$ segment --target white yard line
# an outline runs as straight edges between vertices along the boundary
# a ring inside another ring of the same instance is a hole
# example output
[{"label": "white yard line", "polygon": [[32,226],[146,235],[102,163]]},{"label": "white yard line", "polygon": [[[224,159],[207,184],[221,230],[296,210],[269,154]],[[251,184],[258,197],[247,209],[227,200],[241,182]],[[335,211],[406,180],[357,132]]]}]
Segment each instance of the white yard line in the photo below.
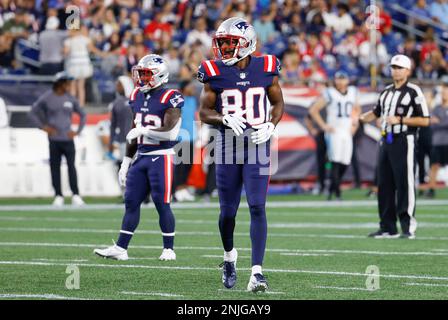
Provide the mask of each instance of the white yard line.
[{"label": "white yard line", "polygon": [[[41,232],[48,233],[52,232],[59,233],[99,233],[118,234],[119,230],[117,229],[103,229],[81,228],[45,228],[23,227],[5,227],[0,229],[0,231],[11,232]],[[286,233],[277,233],[269,232],[267,237],[283,237],[306,238],[318,238],[341,239],[365,239],[371,241],[378,241],[378,239],[370,239],[366,236],[358,235],[330,234],[308,234]],[[205,231],[176,231],[176,235],[201,236],[219,236],[219,232]],[[139,234],[161,235],[161,232],[157,230],[145,230],[139,229],[134,233]],[[448,240],[448,237],[422,237],[418,236],[417,240],[440,240],[444,241]],[[237,232],[233,235],[246,237],[250,234],[247,232]],[[421,222],[418,226],[422,226]]]},{"label": "white yard line", "polygon": [[[316,208],[339,207],[339,208],[364,207],[368,206],[373,207],[377,206],[377,200],[364,200],[344,201],[336,203],[323,201],[320,201],[270,201],[266,204],[268,208]],[[62,206],[64,207],[55,207],[51,205],[0,205],[0,211],[69,211],[114,210],[124,210],[124,204],[86,204],[88,205],[78,207],[67,205]],[[172,209],[215,209],[219,208],[219,203],[198,203],[176,203],[172,204]],[[421,206],[448,206],[448,200],[419,200],[418,203]],[[246,202],[242,200],[240,207],[244,209],[248,207]],[[154,208],[153,204],[142,207],[144,208]]]},{"label": "white yard line", "polygon": [[120,294],[128,295],[147,296],[152,296],[171,297],[184,297],[184,295],[175,294],[167,293],[149,292],[135,292],[121,291]]},{"label": "white yard line", "polygon": [[[309,249],[305,250],[295,249],[273,248],[266,248],[266,252],[275,252],[291,255],[309,253],[330,254],[334,253],[349,254],[385,255],[390,255],[419,256],[423,255],[428,256],[448,256],[448,252],[435,252],[413,251],[372,251],[350,250],[317,249]],[[91,244],[57,243],[20,242],[0,242],[0,246],[13,246],[36,247],[64,247],[87,248],[99,248],[109,246],[104,244]],[[176,246],[176,250],[216,251],[222,251],[222,247],[204,247],[182,246]],[[160,246],[136,245],[131,245],[129,249],[149,249],[160,250]],[[251,248],[240,247],[236,250],[250,252]]]},{"label": "white yard line", "polygon": [[[77,267],[106,268],[142,269],[165,270],[186,270],[190,271],[194,270],[199,271],[218,271],[219,268],[204,267],[182,266],[143,265],[121,264],[96,264],[78,263]],[[308,270],[292,269],[274,269],[266,268],[263,270],[267,273],[305,274],[322,275],[352,276],[355,277],[366,277],[370,274],[353,272],[329,271]],[[378,277],[397,279],[418,279],[433,280],[448,281],[448,277],[433,276],[425,275],[409,275],[401,274],[403,275],[389,274],[382,274]],[[0,261],[0,265],[25,266],[65,266],[68,264],[60,263],[43,262],[23,261]],[[250,271],[250,268],[237,268],[237,270],[243,271]]]},{"label": "white yard line", "polygon": [[[222,254],[220,255],[201,255],[201,257],[208,258],[218,258],[223,259],[223,255]],[[238,255],[238,259],[246,259],[251,258],[251,256]]]},{"label": "white yard line", "polygon": [[[218,289],[218,292],[222,292],[229,293],[234,292],[238,293],[242,293],[253,294],[252,292],[244,290],[236,289]],[[268,291],[257,293],[258,294],[264,294],[279,295],[286,294],[285,292],[273,291],[269,291],[268,289]]]},{"label": "white yard line", "polygon": [[344,291],[363,291],[374,292],[375,290],[368,289],[366,288],[348,287],[344,287],[326,286],[315,286],[312,288],[321,289],[328,289]]},{"label": "white yard line", "polygon": [[38,258],[34,258],[33,261],[37,261],[54,262],[69,262],[76,263],[83,262],[87,262],[90,260],[82,259],[54,259]]},{"label": "white yard line", "polygon": [[336,250],[330,249],[328,250],[297,250],[297,252],[290,252],[280,253],[280,255],[291,256],[301,255],[303,251],[304,252],[325,253],[353,254],[379,255],[394,255],[403,256],[401,255],[408,256],[408,255],[415,256],[419,256],[423,255],[428,256],[448,256],[448,251],[447,253],[437,252],[424,252],[420,251],[418,252],[400,251],[396,252],[392,251],[374,251],[352,250]]},{"label": "white yard line", "polygon": [[89,299],[84,298],[70,297],[52,294],[0,294],[0,299],[15,299],[22,298],[20,299],[36,298],[41,299],[60,300],[91,300]]},{"label": "white yard line", "polygon": [[434,287],[448,287],[448,284],[442,284],[426,283],[404,283],[404,285],[411,286],[417,286]]}]

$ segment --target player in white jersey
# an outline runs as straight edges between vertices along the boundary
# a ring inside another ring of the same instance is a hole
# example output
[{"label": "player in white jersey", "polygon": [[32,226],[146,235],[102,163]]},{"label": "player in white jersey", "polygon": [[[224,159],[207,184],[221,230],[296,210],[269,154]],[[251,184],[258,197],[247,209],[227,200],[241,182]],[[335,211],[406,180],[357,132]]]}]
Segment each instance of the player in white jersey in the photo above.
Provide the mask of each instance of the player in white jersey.
[{"label": "player in white jersey", "polygon": [[[353,150],[353,135],[356,131],[358,127],[358,122],[353,120],[357,118],[353,117],[361,112],[358,100],[358,89],[349,85],[349,76],[343,71],[339,71],[335,73],[334,82],[334,87],[330,87],[325,90],[320,98],[316,100],[310,108],[310,114],[314,120],[325,132],[327,147],[328,158],[331,163],[331,182],[328,199],[330,200],[334,194],[338,200],[341,196],[340,189],[341,180],[347,168],[351,161]],[[327,113],[326,122],[321,118],[320,111],[325,107]]]}]

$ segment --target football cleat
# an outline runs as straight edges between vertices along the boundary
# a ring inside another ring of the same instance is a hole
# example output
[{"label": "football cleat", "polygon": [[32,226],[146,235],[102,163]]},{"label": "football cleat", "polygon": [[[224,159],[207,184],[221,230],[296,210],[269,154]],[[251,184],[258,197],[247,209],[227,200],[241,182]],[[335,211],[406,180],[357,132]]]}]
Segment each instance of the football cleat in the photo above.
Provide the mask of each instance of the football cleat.
[{"label": "football cleat", "polygon": [[219,265],[223,268],[222,271],[223,271],[222,280],[224,286],[229,289],[233,288],[235,286],[237,278],[236,272],[237,254],[236,252],[235,260],[233,261],[222,261],[224,262]]},{"label": "football cleat", "polygon": [[255,293],[258,292],[264,292],[268,289],[268,285],[266,280],[262,273],[256,273],[256,274],[250,276],[249,282],[247,287],[247,291],[250,291]]},{"label": "football cleat", "polygon": [[164,248],[161,255],[160,254],[159,260],[164,261],[172,261],[176,260],[176,256],[175,252],[171,249]]},{"label": "football cleat", "polygon": [[60,207],[64,205],[64,198],[61,196],[56,196],[54,199],[54,200],[52,204],[53,206]]},{"label": "football cleat", "polygon": [[128,257],[127,250],[122,248],[118,246],[114,243],[114,245],[109,247],[105,249],[96,249],[95,248],[94,253],[99,256],[105,258],[117,260],[126,260],[130,259]]}]

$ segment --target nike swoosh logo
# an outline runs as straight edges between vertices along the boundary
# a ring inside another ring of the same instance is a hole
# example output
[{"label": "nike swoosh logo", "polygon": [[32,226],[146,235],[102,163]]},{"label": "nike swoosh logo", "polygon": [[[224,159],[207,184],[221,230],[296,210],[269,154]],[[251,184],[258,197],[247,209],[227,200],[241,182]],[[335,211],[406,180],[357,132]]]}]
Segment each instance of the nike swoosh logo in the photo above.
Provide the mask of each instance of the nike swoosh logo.
[{"label": "nike swoosh logo", "polygon": [[152,162],[154,162],[161,157],[157,157],[152,159],[151,158]]}]

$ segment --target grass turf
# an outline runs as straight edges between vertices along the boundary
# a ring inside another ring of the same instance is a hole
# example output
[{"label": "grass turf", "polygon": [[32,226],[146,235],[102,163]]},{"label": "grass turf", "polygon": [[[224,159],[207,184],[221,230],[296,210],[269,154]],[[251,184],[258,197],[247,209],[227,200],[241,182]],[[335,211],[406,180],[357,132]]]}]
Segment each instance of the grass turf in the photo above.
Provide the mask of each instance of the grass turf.
[{"label": "grass turf", "polygon": [[[162,250],[156,210],[143,207],[140,225],[129,250],[130,260],[124,262],[101,259],[92,254],[94,248],[112,244],[111,239],[116,239],[123,214],[122,210],[52,211],[0,211],[0,298],[24,294],[49,295],[90,299],[446,299],[448,291],[448,252],[447,243],[448,209],[444,206],[418,205],[417,218],[420,226],[415,240],[392,239],[376,240],[365,238],[366,234],[376,228],[377,215],[375,206],[338,207],[336,202],[334,207],[316,208],[272,208],[268,210],[268,240],[264,266],[272,294],[256,294],[244,292],[250,273],[249,211],[243,208],[238,212],[234,244],[239,251],[238,270],[238,282],[235,290],[223,290],[220,280],[221,274],[218,266],[222,259],[221,243],[217,224],[218,209],[175,209],[177,262],[161,262],[156,259]],[[65,286],[67,265],[78,265],[80,272],[80,290],[67,290]],[[380,271],[380,290],[366,291],[366,267],[376,264]],[[286,197],[269,197],[277,201]],[[349,194],[349,198],[356,198],[357,194]],[[300,201],[299,197],[285,199]]]}]

